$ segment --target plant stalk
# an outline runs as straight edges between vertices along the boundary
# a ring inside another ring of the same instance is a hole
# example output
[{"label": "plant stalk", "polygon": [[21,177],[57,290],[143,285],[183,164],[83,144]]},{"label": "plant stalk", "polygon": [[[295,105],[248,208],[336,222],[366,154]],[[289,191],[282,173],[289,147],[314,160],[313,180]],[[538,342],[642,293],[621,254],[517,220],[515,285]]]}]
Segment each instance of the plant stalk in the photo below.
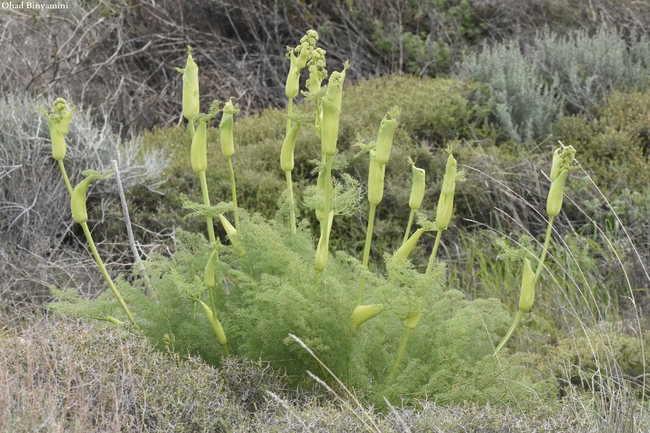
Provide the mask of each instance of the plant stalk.
[{"label": "plant stalk", "polygon": [[83,222],[81,225],[87,240],[91,249],[92,254],[96,262],[110,289],[130,321],[137,330],[139,327],[120,293],[109,275],[96,247],[89,229],[87,223]]},{"label": "plant stalk", "polygon": [[231,157],[228,157],[227,159],[229,167],[232,196],[232,198],[234,209],[234,217],[235,227],[238,232],[240,230],[238,213],[236,187],[234,171]]},{"label": "plant stalk", "polygon": [[414,220],[415,210],[411,209],[407,226],[405,234],[403,240],[402,245],[404,245],[407,241],[409,237],[412,226],[413,220]]},{"label": "plant stalk", "polygon": [[[370,204],[370,208],[369,213],[364,250],[362,261],[363,266],[368,267],[370,250],[373,230],[374,230],[374,222],[377,204]],[[362,305],[364,292],[365,280],[366,280],[364,276],[362,276],[359,281],[358,291],[357,296],[356,302],[356,306]]]},{"label": "plant stalk", "polygon": [[436,259],[437,253],[439,247],[442,231],[443,230],[438,230],[436,236],[432,252],[427,266],[426,273],[430,273],[432,270]]},{"label": "plant stalk", "polygon": [[296,218],[294,202],[294,197],[292,185],[292,172],[288,170],[285,174],[290,203],[290,226],[293,233],[296,233]]},{"label": "plant stalk", "polygon": [[63,160],[59,160],[58,163],[63,178],[67,189],[70,195],[71,197],[72,195],[73,189],[72,187],[66,171],[65,167],[63,163]]},{"label": "plant stalk", "polygon": [[[206,176],[205,171],[201,171],[199,174],[200,178],[203,201],[205,206],[210,206],[210,201],[208,191]],[[209,238],[210,243],[213,244],[216,242],[212,217],[206,216],[207,227]]]}]

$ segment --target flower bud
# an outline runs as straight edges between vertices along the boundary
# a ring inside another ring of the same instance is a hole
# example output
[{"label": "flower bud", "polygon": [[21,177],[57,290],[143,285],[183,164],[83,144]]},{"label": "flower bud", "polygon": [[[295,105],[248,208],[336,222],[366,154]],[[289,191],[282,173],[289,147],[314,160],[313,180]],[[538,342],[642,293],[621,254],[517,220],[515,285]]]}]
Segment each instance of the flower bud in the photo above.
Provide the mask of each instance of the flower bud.
[{"label": "flower bud", "polygon": [[410,209],[415,210],[419,210],[424,196],[425,188],[425,170],[420,168],[415,167],[415,165],[412,165],[412,171],[413,177],[412,188],[410,197],[409,201],[409,205]]},{"label": "flower bud", "polygon": [[228,236],[232,236],[237,234],[237,231],[235,227],[221,214],[220,213],[219,218],[221,223],[225,231]]},{"label": "flower bud", "polygon": [[224,157],[229,158],[233,156],[235,152],[234,146],[233,129],[233,114],[239,111],[237,107],[233,105],[232,98],[224,105],[223,114],[220,125],[221,150]]},{"label": "flower bud", "polygon": [[425,232],[425,228],[421,227],[415,231],[401,247],[396,251],[395,256],[399,257],[403,259],[407,259],[410,254],[417,243],[422,234]]},{"label": "flower bud", "polygon": [[190,121],[198,115],[200,106],[199,91],[198,67],[194,61],[192,55],[192,50],[190,46],[188,46],[188,55],[185,69],[176,68],[179,72],[183,73],[183,86],[182,105],[184,117]]},{"label": "flower bud", "polygon": [[421,314],[422,313],[418,312],[416,313],[411,315],[406,319],[405,323],[405,327],[408,329],[412,330],[416,327],[419,322]]},{"label": "flower bud", "polygon": [[532,307],[534,301],[535,283],[535,276],[532,270],[530,260],[526,258],[524,260],[524,267],[522,277],[521,290],[519,306],[519,310],[524,312],[528,312]]},{"label": "flower bud", "polygon": [[195,133],[191,146],[190,155],[191,153],[191,164],[194,171],[198,174],[207,170],[207,121],[200,121],[199,126]]},{"label": "flower bud", "polygon": [[373,205],[378,205],[381,201],[383,197],[384,187],[384,179],[385,165],[379,163],[374,150],[370,150],[370,162],[368,182],[368,202]]},{"label": "flower bud", "polygon": [[227,339],[224,331],[221,324],[212,311],[209,306],[202,301],[198,300],[202,307],[205,313],[208,318],[220,344],[224,347],[227,343]]},{"label": "flower bud", "polygon": [[390,119],[385,115],[381,123],[376,146],[376,152],[377,158],[380,164],[386,164],[388,161],[390,156],[394,134],[397,124],[396,118]]},{"label": "flower bud", "polygon": [[382,304],[376,304],[372,305],[357,305],[353,311],[352,317],[352,321],[355,329],[357,329],[360,325],[366,321],[371,319],[381,313],[385,308]]}]

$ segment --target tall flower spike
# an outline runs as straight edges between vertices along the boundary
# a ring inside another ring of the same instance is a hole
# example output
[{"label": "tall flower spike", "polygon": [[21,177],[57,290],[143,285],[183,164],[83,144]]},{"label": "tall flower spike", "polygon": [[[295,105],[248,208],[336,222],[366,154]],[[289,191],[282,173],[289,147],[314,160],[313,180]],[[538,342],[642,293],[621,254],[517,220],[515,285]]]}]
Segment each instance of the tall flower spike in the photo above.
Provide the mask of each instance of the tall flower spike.
[{"label": "tall flower spike", "polygon": [[564,187],[569,171],[576,167],[571,164],[574,160],[576,152],[572,145],[555,150],[553,157],[553,162],[551,172],[551,185],[547,199],[547,213],[550,217],[554,217],[558,215],[562,207],[564,192]]},{"label": "tall flower spike", "polygon": [[326,62],[325,56],[327,52],[321,48],[315,48],[312,53],[312,55],[307,65],[309,72],[309,77],[306,83],[306,87],[311,94],[317,94],[321,89],[322,81],[327,77]]},{"label": "tall flower spike", "polygon": [[187,50],[188,58],[187,56],[186,66],[184,69],[176,68],[178,72],[183,73],[183,88],[182,103],[183,115],[188,121],[192,121],[199,114],[200,108],[199,92],[198,67],[194,61],[192,55],[192,50],[190,46],[188,46]]},{"label": "tall flower spike", "polygon": [[66,145],[64,137],[68,132],[74,108],[69,109],[66,100],[62,98],[57,98],[53,104],[51,113],[44,111],[42,114],[46,116],[48,120],[48,126],[50,131],[50,135],[52,143],[52,155],[55,160],[60,161],[64,159],[66,152]]},{"label": "tall flower spike", "polygon": [[346,61],[343,71],[332,73],[327,87],[327,91],[322,101],[322,121],[321,125],[322,129],[321,133],[322,151],[323,155],[331,156],[335,154],[339,127],[339,121],[342,99],[342,90],[345,78],[346,71],[349,65]]},{"label": "tall flower spike", "polygon": [[317,32],[313,30],[309,30],[306,35],[301,38],[300,45],[295,48],[288,47],[287,57],[289,58],[291,63],[285,87],[285,93],[288,98],[293,99],[298,95],[299,91],[300,72],[306,65],[318,40],[318,36]]}]

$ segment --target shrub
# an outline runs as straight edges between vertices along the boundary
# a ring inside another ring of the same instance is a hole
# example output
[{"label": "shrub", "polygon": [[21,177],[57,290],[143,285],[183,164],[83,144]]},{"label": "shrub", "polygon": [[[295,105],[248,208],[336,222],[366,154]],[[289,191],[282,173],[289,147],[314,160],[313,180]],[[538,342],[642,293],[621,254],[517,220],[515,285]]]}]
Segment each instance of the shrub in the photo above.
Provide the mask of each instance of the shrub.
[{"label": "shrub", "polygon": [[642,88],[647,87],[647,77],[650,73],[650,64],[647,60],[650,55],[650,44],[645,36],[637,37],[633,34],[629,43],[617,31],[603,28],[591,37],[584,31],[561,37],[546,31],[540,32],[532,42],[525,44],[516,39],[490,47],[485,46],[482,53],[467,56],[458,70],[457,74],[467,80],[474,80],[487,84],[487,96],[494,121],[507,133],[509,138],[518,142],[527,142],[549,135],[564,114],[582,113],[588,115],[591,109],[601,102],[609,91]]}]

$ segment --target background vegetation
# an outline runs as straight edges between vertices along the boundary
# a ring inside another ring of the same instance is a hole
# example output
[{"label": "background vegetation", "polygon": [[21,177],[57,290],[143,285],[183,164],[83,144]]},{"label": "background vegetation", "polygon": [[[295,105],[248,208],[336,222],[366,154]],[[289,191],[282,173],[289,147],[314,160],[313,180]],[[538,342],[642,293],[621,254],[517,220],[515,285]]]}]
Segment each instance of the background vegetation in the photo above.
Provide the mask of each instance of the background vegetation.
[{"label": "background vegetation", "polygon": [[[649,308],[650,202],[648,160],[650,114],[648,21],[650,8],[639,2],[533,0],[363,1],[113,1],[73,1],[69,10],[45,12],[2,11],[0,51],[11,60],[0,65],[2,80],[0,162],[0,336],[1,370],[0,430],[33,431],[43,424],[64,430],[116,431],[120,425],[132,430],[285,431],[293,427],[307,431],[353,430],[358,427],[352,417],[320,391],[295,391],[280,372],[262,364],[239,361],[216,369],[193,357],[182,358],[151,349],[141,338],[123,332],[54,318],[42,307],[51,286],[76,289],[86,298],[105,288],[69,215],[64,190],[51,155],[46,126],[33,109],[64,93],[79,107],[68,139],[72,182],[84,168],[104,169],[117,159],[127,191],[138,247],[146,255],[174,251],[173,227],[203,233],[203,222],[183,219],[178,192],[198,200],[200,191],[188,161],[189,138],[179,116],[181,80],[174,68],[184,64],[184,46],[192,44],[200,67],[203,101],[234,97],[244,112],[235,118],[236,157],[240,207],[272,218],[285,179],[277,163],[284,132],[285,45],[294,45],[307,28],[318,29],[333,71],[346,59],[352,63],[342,108],[340,150],[349,163],[347,172],[364,183],[368,165],[354,158],[356,137],[371,140],[384,113],[397,104],[402,111],[387,175],[386,193],[378,213],[372,255],[374,263],[401,243],[409,190],[408,155],[428,171],[424,210],[432,215],[444,173],[444,147],[452,142],[467,179],[457,187],[454,227],[442,238],[449,283],[468,299],[497,297],[512,312],[518,303],[519,265],[508,258],[507,247],[541,237],[551,152],[558,140],[576,147],[583,170],[571,173],[563,212],[557,220],[552,256],[532,310],[509,348],[526,356],[531,368],[558,382],[558,396],[534,412],[509,405],[503,410],[469,404],[440,407],[427,401],[375,416],[384,431],[422,430],[531,431],[547,422],[565,431],[642,431],[647,420],[646,376]],[[132,263],[114,183],[102,182],[91,193],[93,231],[113,273],[129,272]],[[363,246],[366,209],[336,224],[334,239],[346,239],[332,248],[359,256]],[[309,161],[317,155],[318,140],[311,132],[300,135],[294,177],[298,191],[315,181]],[[229,196],[228,171],[218,152],[218,131],[211,130],[208,181],[217,200]],[[425,239],[414,253],[416,267],[424,267],[434,239]],[[150,377],[175,377],[173,391]],[[266,392],[277,394],[287,407]]]}]

